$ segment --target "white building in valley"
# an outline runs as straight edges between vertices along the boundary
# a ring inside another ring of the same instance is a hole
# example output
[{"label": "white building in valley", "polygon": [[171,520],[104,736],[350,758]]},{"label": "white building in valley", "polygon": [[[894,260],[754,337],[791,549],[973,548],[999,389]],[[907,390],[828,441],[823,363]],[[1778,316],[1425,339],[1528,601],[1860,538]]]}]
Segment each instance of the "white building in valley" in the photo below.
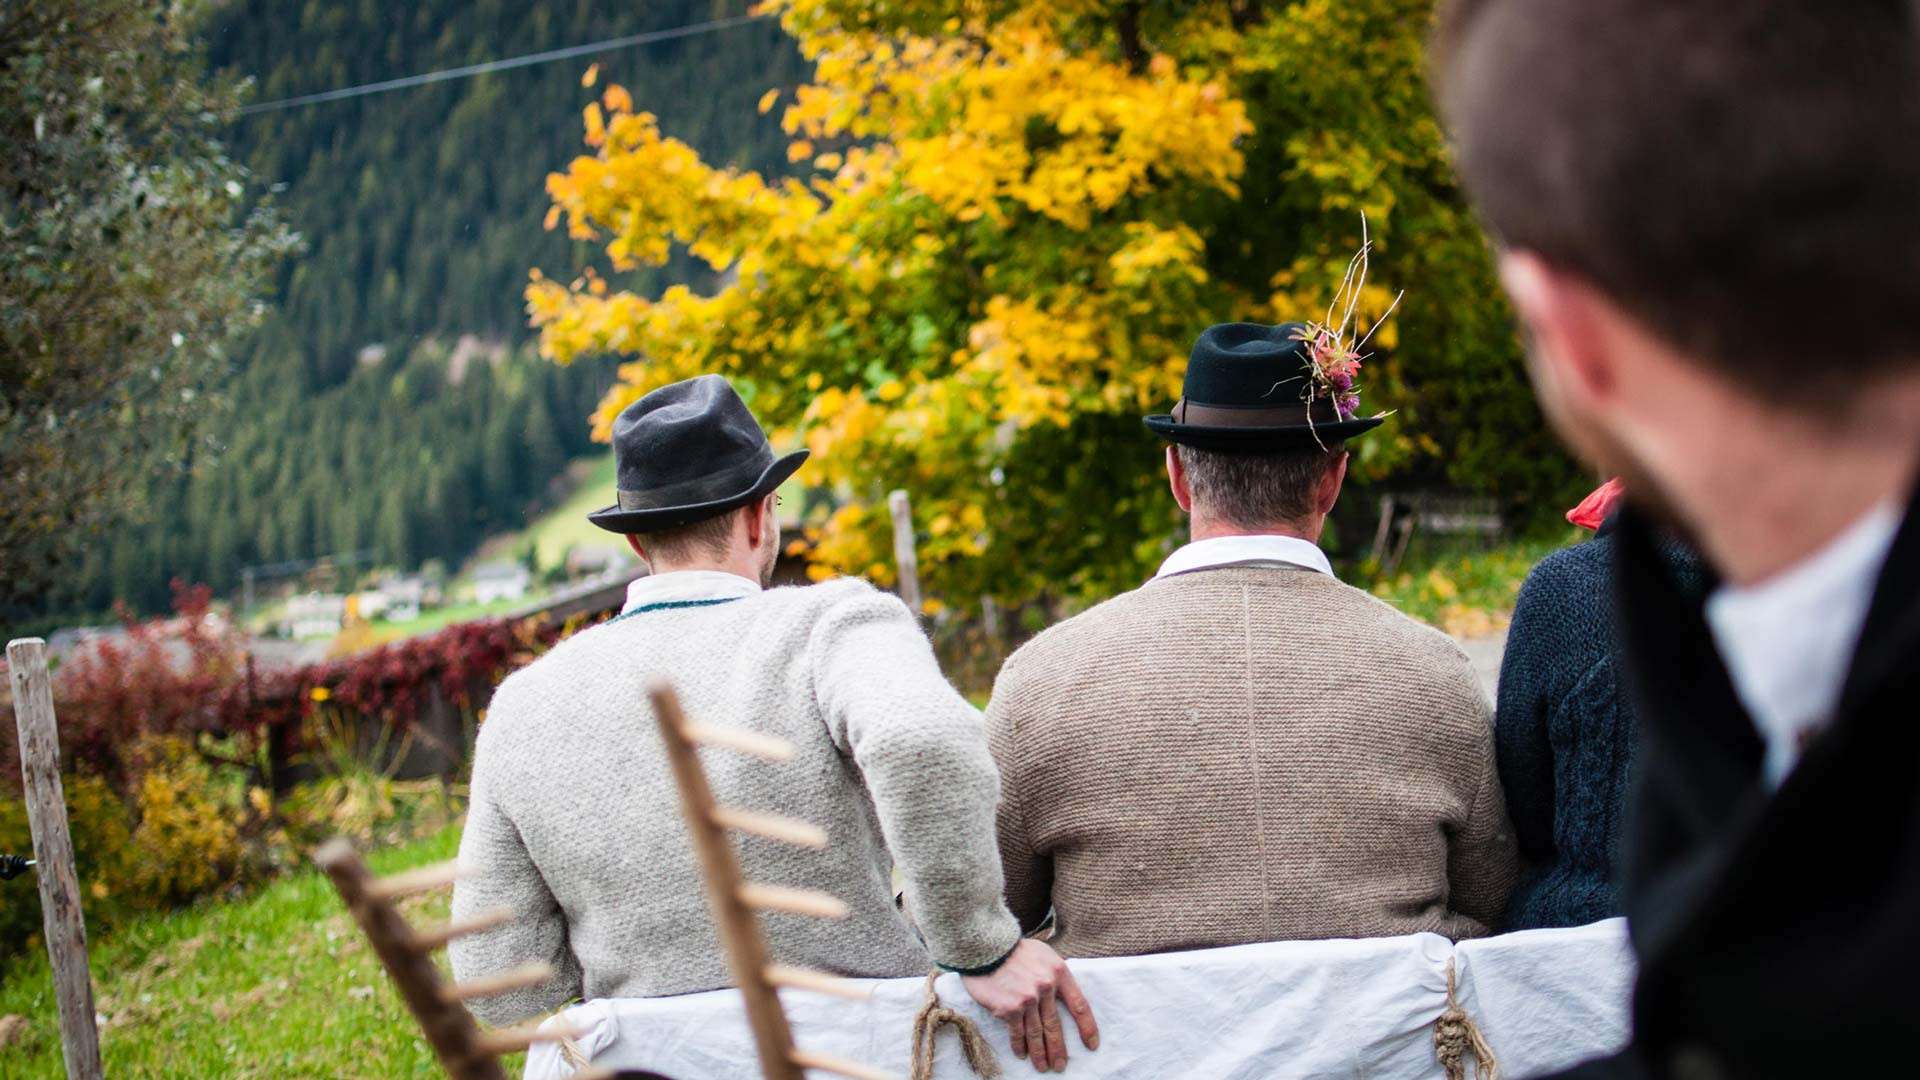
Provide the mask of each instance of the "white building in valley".
[{"label": "white building in valley", "polygon": [[476,568],[473,574],[473,582],[476,603],[487,605],[502,601],[512,601],[524,598],[531,583],[531,575],[523,565],[508,561],[498,561],[484,564]]}]

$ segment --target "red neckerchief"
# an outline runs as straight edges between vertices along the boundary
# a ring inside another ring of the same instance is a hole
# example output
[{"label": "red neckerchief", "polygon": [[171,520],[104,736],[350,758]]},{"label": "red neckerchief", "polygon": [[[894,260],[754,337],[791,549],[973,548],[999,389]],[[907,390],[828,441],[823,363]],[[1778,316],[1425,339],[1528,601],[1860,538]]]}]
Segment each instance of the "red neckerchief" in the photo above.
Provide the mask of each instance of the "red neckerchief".
[{"label": "red neckerchief", "polygon": [[1577,526],[1595,530],[1610,516],[1624,497],[1625,493],[1621,480],[1616,477],[1605,482],[1565,515],[1567,520]]}]

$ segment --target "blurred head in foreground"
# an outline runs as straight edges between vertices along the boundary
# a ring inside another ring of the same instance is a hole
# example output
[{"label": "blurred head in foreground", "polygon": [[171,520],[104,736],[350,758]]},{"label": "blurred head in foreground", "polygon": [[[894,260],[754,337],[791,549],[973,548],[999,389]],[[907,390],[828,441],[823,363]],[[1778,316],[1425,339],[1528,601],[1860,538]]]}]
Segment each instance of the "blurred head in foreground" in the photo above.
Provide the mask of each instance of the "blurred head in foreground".
[{"label": "blurred head in foreground", "polygon": [[[1729,501],[1813,490],[1842,508],[1907,490],[1920,437],[1920,4],[1875,0],[1833,6],[1790,0],[1455,0],[1440,18],[1433,54],[1436,95],[1454,140],[1457,166],[1499,250],[1500,274],[1530,341],[1530,373],[1549,418],[1580,455],[1626,484],[1638,501],[1728,555],[1711,531]],[[1735,556],[1722,569],[1737,578],[1764,568]]]}]

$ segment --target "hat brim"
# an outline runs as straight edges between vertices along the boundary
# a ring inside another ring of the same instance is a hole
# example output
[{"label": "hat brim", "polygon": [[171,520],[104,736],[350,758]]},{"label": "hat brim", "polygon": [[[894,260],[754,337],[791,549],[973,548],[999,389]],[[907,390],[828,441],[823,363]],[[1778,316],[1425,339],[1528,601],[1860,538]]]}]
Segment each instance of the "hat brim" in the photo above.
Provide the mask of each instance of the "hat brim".
[{"label": "hat brim", "polygon": [[775,459],[751,485],[741,492],[718,499],[688,505],[637,510],[622,510],[617,504],[589,514],[587,519],[601,529],[618,534],[654,532],[689,525],[747,505],[772,493],[792,476],[810,456],[810,451],[802,449]]},{"label": "hat brim", "polygon": [[1351,419],[1339,422],[1275,426],[1225,426],[1180,424],[1169,414],[1157,414],[1144,417],[1145,426],[1163,439],[1199,449],[1227,452],[1257,452],[1307,448],[1354,437],[1378,427],[1385,419],[1381,416]]}]

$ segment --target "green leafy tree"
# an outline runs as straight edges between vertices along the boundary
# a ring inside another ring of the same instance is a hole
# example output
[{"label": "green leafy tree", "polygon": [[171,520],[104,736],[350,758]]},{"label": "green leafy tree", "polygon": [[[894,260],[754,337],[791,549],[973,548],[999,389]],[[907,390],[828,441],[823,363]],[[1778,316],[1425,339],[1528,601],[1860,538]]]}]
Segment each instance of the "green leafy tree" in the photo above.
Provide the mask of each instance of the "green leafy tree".
[{"label": "green leafy tree", "polygon": [[[203,432],[236,335],[255,320],[270,267],[293,246],[293,236],[265,208],[245,209],[247,171],[227,157],[216,137],[224,112],[236,101],[234,83],[206,80],[191,38],[191,8],[151,0],[38,0],[0,4],[0,345],[0,593],[0,609],[14,607],[44,590],[51,575],[75,570],[73,554],[104,529],[142,516],[149,476],[191,468],[209,448]],[[132,574],[128,562],[116,560],[116,578]]]}]

